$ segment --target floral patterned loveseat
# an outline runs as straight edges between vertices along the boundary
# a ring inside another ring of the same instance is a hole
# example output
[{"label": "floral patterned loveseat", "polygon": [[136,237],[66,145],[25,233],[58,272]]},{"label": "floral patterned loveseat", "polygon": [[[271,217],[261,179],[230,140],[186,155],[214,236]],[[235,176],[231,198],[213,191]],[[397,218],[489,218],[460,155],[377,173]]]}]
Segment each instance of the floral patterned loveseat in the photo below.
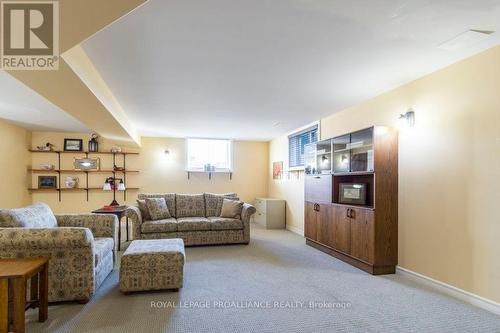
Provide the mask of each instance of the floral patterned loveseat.
[{"label": "floral patterned loveseat", "polygon": [[54,215],[51,210],[46,204],[40,203],[24,208],[16,209],[0,209],[0,258],[12,258],[50,256],[49,267],[49,302],[77,300],[84,303],[89,300],[95,291],[114,268],[115,253],[114,251],[117,238],[118,221],[116,216],[112,215],[86,214]]},{"label": "floral patterned loveseat", "polygon": [[182,238],[186,246],[234,244],[248,244],[250,240],[250,218],[257,210],[251,205],[244,202],[240,218],[226,218],[220,217],[224,198],[235,200],[239,200],[236,193],[218,194],[208,193],[192,194],[156,193],[154,194],[138,194],[138,200],[144,200],[148,198],[165,198],[171,217],[166,219],[152,221],[144,219],[140,209],[134,206],[128,208],[125,214],[132,221],[134,239]]}]

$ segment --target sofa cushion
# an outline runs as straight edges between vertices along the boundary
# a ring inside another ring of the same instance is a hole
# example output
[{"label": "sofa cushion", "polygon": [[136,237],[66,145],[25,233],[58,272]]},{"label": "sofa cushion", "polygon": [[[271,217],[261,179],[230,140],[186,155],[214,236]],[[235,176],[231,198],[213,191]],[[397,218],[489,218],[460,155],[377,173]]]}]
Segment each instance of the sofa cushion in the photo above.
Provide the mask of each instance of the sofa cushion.
[{"label": "sofa cushion", "polygon": [[144,233],[156,233],[169,232],[173,232],[177,231],[177,220],[174,218],[167,218],[169,219],[165,219],[153,221],[147,221],[142,223],[141,226],[141,232]]},{"label": "sofa cushion", "polygon": [[171,215],[168,209],[166,202],[164,198],[146,198],[145,200],[147,208],[151,217],[151,220],[159,220],[164,219],[171,218]]},{"label": "sofa cushion", "polygon": [[214,193],[204,193],[205,202],[206,210],[206,216],[220,216],[221,206],[222,208],[222,202],[224,198],[237,198],[237,194],[235,193],[216,194]]},{"label": "sofa cushion", "polygon": [[141,213],[142,220],[145,221],[151,220],[151,215],[150,217],[149,211],[146,205],[146,201],[144,200],[137,200],[138,207]]},{"label": "sofa cushion", "polygon": [[240,201],[235,200],[223,199],[223,203],[220,217],[231,218],[241,218],[241,214],[243,206],[244,203]]},{"label": "sofa cushion", "polygon": [[211,230],[211,223],[207,218],[201,217],[183,217],[177,219],[177,223],[178,231],[198,231]]},{"label": "sofa cushion", "polygon": [[103,259],[104,257],[113,251],[114,247],[114,242],[113,238],[95,238],[94,241],[95,264],[96,268]]},{"label": "sofa cushion", "polygon": [[49,206],[44,203],[37,203],[27,207],[15,209],[0,209],[0,227],[15,227],[38,228],[48,228],[57,227],[57,222],[55,217]]},{"label": "sofa cushion", "polygon": [[208,219],[210,220],[211,226],[211,230],[239,230],[243,229],[243,222],[239,219],[232,218],[214,217],[209,217]]},{"label": "sofa cushion", "polygon": [[176,194],[176,218],[189,217],[205,217],[205,202],[203,194]]},{"label": "sofa cushion", "polygon": [[164,198],[167,204],[167,206],[172,217],[176,217],[176,203],[175,205],[176,198],[176,194],[174,193],[142,193],[137,195],[139,200],[144,200],[147,198]]}]

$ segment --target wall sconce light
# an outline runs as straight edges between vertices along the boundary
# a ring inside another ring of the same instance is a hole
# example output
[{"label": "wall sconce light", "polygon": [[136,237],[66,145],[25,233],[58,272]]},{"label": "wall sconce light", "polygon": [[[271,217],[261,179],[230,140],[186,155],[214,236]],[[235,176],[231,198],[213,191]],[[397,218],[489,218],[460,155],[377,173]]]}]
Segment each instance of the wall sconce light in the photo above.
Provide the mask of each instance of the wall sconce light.
[{"label": "wall sconce light", "polygon": [[399,119],[400,121],[404,121],[408,127],[414,127],[415,123],[415,112],[411,109],[410,109],[404,114],[400,114]]}]

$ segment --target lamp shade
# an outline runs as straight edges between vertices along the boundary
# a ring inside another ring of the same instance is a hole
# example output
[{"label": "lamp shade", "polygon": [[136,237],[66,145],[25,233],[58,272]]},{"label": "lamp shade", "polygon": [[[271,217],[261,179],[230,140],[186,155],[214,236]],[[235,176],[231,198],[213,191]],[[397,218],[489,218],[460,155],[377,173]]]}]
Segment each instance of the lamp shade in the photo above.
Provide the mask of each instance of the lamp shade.
[{"label": "lamp shade", "polygon": [[126,187],[125,189],[125,183],[124,185],[123,181],[119,181],[121,182],[118,184],[118,191],[125,191]]},{"label": "lamp shade", "polygon": [[105,182],[103,186],[103,189],[104,191],[108,191],[112,190],[111,185],[110,183],[106,182]]}]

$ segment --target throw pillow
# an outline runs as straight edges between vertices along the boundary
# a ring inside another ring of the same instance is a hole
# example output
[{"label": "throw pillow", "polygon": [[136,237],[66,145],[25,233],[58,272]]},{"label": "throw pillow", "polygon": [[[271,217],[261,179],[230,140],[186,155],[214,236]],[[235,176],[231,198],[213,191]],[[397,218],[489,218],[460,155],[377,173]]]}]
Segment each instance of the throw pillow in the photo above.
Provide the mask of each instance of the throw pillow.
[{"label": "throw pillow", "polygon": [[220,218],[221,217],[228,218],[240,218],[244,202],[240,201],[232,200],[228,199],[224,199],[223,201]]},{"label": "throw pillow", "polygon": [[166,202],[164,198],[146,198],[145,200],[147,209],[148,209],[150,215],[152,220],[157,220],[166,219],[171,217],[171,215],[168,209]]},{"label": "throw pillow", "polygon": [[149,211],[146,205],[146,201],[144,200],[137,200],[138,207],[141,213],[142,219],[144,221],[150,221],[151,219],[151,215],[150,217]]}]

